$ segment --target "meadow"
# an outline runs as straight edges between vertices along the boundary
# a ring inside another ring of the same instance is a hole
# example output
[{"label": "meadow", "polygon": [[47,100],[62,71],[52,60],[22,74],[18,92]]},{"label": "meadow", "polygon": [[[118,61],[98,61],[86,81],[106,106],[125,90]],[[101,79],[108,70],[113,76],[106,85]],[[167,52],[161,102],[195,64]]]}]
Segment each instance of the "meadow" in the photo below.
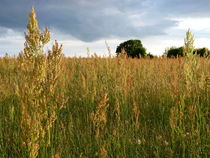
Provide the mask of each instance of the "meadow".
[{"label": "meadow", "polygon": [[[199,67],[195,73],[196,77],[188,87],[184,70],[184,63],[183,59],[132,59],[91,57],[93,58],[65,58],[65,71],[63,80],[66,84],[63,90],[67,99],[65,106],[60,112],[52,128],[50,135],[51,144],[47,146],[43,145],[40,150],[39,157],[51,157],[57,153],[62,157],[170,157],[209,157],[210,131],[209,127],[210,115],[209,111],[210,107],[210,91],[208,85],[208,81],[206,77],[210,75],[209,69],[210,63],[209,59],[199,59]],[[18,97],[15,92],[15,88],[14,81],[17,80],[16,73],[16,59],[5,57],[0,60],[0,75],[1,79],[0,100],[0,157],[24,157],[21,144],[20,133],[20,102]]]},{"label": "meadow", "polygon": [[[28,157],[51,158],[130,158],[206,158],[210,157],[210,60],[191,54],[193,48],[187,36],[184,50],[189,53],[186,57],[170,59],[165,58],[149,59],[132,59],[125,56],[117,57],[100,57],[94,56],[87,58],[71,58],[63,57],[61,53],[61,47],[56,43],[47,55],[39,54],[30,54],[31,50],[38,53],[47,42],[49,33],[47,29],[38,39],[36,38],[40,33],[37,26],[34,15],[32,11],[29,21],[28,30],[24,52],[16,58],[6,56],[0,59],[0,158],[24,158]],[[39,45],[40,38],[43,45]]]}]

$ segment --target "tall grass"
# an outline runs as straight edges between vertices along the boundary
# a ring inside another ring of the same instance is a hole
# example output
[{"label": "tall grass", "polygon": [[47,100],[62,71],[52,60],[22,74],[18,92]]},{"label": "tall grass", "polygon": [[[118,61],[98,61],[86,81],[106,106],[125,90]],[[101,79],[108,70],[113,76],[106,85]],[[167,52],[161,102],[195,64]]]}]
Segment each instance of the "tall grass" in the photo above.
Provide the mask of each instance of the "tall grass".
[{"label": "tall grass", "polygon": [[[92,58],[65,58],[66,71],[62,81],[66,83],[66,87],[62,89],[68,97],[65,107],[59,114],[50,134],[51,145],[47,146],[42,146],[39,153],[39,157],[50,157],[58,152],[61,157],[99,157],[103,153],[109,157],[209,157],[210,134],[209,129],[210,113],[209,115],[210,99],[209,97],[210,91],[208,87],[209,83],[206,79],[210,74],[209,70],[210,62],[208,59],[198,59],[199,67],[195,74],[196,83],[192,84],[186,83],[186,73],[184,67],[186,59],[139,59],[103,58],[96,57]],[[0,91],[1,95],[0,102],[0,153],[1,157],[25,157],[26,153],[22,150],[20,137],[21,125],[21,112],[19,98],[14,91],[13,82],[17,80],[16,69],[16,59],[8,58],[2,58],[0,61],[0,68],[1,84]]]},{"label": "tall grass", "polygon": [[[52,111],[49,111],[49,117],[42,117],[42,113],[38,109],[53,110],[55,105],[63,105],[59,98],[66,101],[63,109],[56,111],[56,118],[51,125],[45,137],[39,137],[43,143],[34,143],[39,145],[39,149],[35,155],[42,158],[60,157],[71,158],[99,157],[102,158],[108,157],[119,158],[127,157],[131,158],[136,157],[168,157],[174,158],[181,157],[197,157],[208,158],[210,154],[210,98],[209,79],[210,73],[209,69],[210,63],[209,59],[199,58],[190,55],[184,58],[170,59],[128,59],[124,57],[114,58],[103,58],[95,56],[88,58],[63,58],[64,65],[63,76],[60,78],[55,91],[48,91],[39,97],[33,100],[35,93],[28,93],[28,89],[23,88],[27,85],[36,85],[34,80],[26,80],[29,74],[19,75],[22,70],[18,68],[19,59],[6,57],[0,59],[0,157],[4,158],[11,157],[30,157],[30,148],[23,145],[23,136],[27,136],[28,140],[34,140],[30,137],[31,132],[35,126],[33,120],[31,124],[27,124],[30,130],[24,129],[23,101],[30,99],[27,106],[31,116],[40,116],[45,121],[38,122],[42,128],[43,122],[50,120],[50,115]],[[31,111],[36,100],[40,101],[39,108],[35,111]],[[18,95],[17,90],[22,87],[26,95]],[[185,44],[186,51],[189,51],[194,46]],[[42,103],[44,95],[48,99],[45,104]],[[48,79],[44,84],[45,86],[51,83]],[[50,68],[46,73],[51,74]],[[34,132],[37,136],[39,130]],[[23,133],[23,128],[27,134]],[[49,66],[53,67],[55,63]]]}]

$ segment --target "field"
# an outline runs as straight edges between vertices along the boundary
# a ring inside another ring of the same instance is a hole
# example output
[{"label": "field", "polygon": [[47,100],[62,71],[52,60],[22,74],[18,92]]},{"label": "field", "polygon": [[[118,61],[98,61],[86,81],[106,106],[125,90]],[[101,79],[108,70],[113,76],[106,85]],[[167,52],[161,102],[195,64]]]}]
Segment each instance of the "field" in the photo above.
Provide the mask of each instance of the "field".
[{"label": "field", "polygon": [[32,7],[25,37],[24,50],[16,57],[6,56],[0,59],[0,158],[117,158],[210,158],[210,61],[208,57],[202,58],[194,53],[194,38],[190,31],[187,32],[183,49],[185,57],[172,59],[164,58],[147,59],[143,58],[128,58],[123,50],[118,57],[100,57],[96,55],[86,58],[68,58],[63,55],[62,46],[56,41],[49,52],[44,53],[44,47],[50,40],[50,33],[47,27],[43,32],[39,29],[34,7]]},{"label": "field", "polygon": [[[48,135],[50,143],[40,143],[38,157],[46,158],[57,157],[73,158],[98,157],[102,158],[111,157],[115,158],[162,157],[199,157],[206,158],[210,156],[210,93],[208,76],[210,76],[210,60],[205,58],[197,58],[193,60],[185,58],[171,59],[138,59],[116,58],[103,58],[94,56],[90,58],[63,58],[64,68],[62,76],[57,87],[61,88],[59,93],[63,93],[65,99],[65,103],[63,108],[56,112],[57,118],[53,124]],[[19,82],[26,81],[23,76],[18,76],[19,69],[17,68],[18,62],[16,58],[5,57],[0,59],[0,157],[3,158],[29,157],[29,153],[28,148],[23,145],[22,137],[28,134],[23,132],[23,126],[21,126],[21,103],[21,98],[17,93],[17,86]]]}]

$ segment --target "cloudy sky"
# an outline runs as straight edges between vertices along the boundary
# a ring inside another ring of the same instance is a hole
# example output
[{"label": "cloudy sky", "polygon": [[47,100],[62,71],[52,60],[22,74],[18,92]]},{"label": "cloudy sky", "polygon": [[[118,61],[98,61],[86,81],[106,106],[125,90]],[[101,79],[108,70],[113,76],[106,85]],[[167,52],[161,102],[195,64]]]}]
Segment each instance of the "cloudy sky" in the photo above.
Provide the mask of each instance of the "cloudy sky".
[{"label": "cloudy sky", "polygon": [[162,55],[166,47],[177,46],[182,46],[184,42],[185,33],[189,27],[196,38],[195,43],[195,47],[210,47],[210,0],[0,0],[0,55],[6,53],[13,54],[17,54],[23,49],[24,37],[24,32],[26,31],[27,19],[32,5],[35,5],[35,8],[41,29],[48,26],[52,34],[52,40],[50,43],[49,48],[55,39],[64,44],[64,53],[68,56],[87,56],[87,48],[89,48],[91,53],[96,53],[100,55],[107,55],[105,40],[111,48],[113,54],[114,54],[116,47],[119,43],[129,39],[140,39],[147,50],[149,52],[156,55]]}]

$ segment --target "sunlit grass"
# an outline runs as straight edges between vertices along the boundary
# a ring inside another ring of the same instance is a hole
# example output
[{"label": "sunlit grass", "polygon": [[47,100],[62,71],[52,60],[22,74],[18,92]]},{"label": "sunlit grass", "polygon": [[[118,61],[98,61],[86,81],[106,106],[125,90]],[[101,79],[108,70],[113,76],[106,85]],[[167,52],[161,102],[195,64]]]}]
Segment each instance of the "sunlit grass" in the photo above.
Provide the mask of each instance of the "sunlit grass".
[{"label": "sunlit grass", "polygon": [[94,56],[87,58],[63,58],[62,47],[56,42],[51,51],[45,54],[43,52],[43,47],[50,39],[50,33],[47,28],[42,34],[39,29],[33,7],[29,17],[28,31],[26,35],[25,50],[16,58],[6,56],[0,59],[0,158],[23,158],[27,157],[56,158],[62,157],[67,158],[90,158],[94,157],[105,158],[110,157],[114,158],[169,157],[176,158],[199,157],[206,158],[210,157],[210,73],[209,69],[210,63],[209,58],[200,58],[192,53],[194,40],[191,31],[187,31],[184,50],[186,56],[182,58],[170,59],[163,58],[147,59],[132,59],[126,57],[126,52],[117,57],[109,57],[105,58]]},{"label": "sunlit grass", "polygon": [[[51,146],[42,146],[39,153],[39,157],[50,157],[58,152],[61,157],[97,157],[104,154],[110,157],[209,157],[209,143],[210,139],[209,124],[210,119],[209,115],[209,96],[210,92],[206,78],[210,75],[209,69],[210,61],[207,59],[199,59],[199,69],[196,73],[198,83],[190,85],[192,89],[196,88],[196,90],[189,94],[185,88],[186,86],[183,59],[132,59],[110,58],[101,58],[96,57],[92,58],[81,59],[73,58],[65,58],[65,64],[66,68],[63,82],[66,82],[65,92],[68,99],[64,109],[60,112],[51,132]],[[16,59],[2,58],[0,61],[0,78],[1,84],[0,91],[1,95],[0,100],[0,153],[1,157],[25,157],[20,138],[20,119],[19,98],[15,93],[13,83],[17,80],[16,75]],[[180,114],[180,105],[192,103],[196,97],[196,107],[199,107],[199,112],[192,108],[190,112],[185,111]],[[103,104],[107,104],[105,112],[99,110]],[[105,102],[101,103],[105,95],[107,99]],[[174,120],[178,120],[177,124],[173,126]],[[183,96],[188,96],[183,101]],[[183,119],[179,120],[181,116]]]}]

